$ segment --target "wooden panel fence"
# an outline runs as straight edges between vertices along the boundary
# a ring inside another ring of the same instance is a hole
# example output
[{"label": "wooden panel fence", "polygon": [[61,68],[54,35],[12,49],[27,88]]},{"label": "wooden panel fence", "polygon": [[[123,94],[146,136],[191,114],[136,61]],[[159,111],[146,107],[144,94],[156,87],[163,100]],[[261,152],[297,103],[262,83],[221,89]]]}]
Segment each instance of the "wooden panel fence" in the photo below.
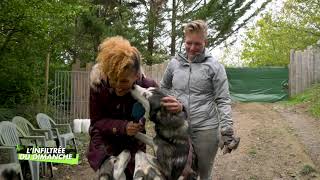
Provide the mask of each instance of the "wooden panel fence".
[{"label": "wooden panel fence", "polygon": [[143,68],[144,73],[147,77],[151,78],[157,82],[159,85],[160,83],[160,82],[168,64],[168,61],[165,62],[161,64],[157,64],[150,66],[143,64],[142,68]]},{"label": "wooden panel fence", "polygon": [[298,94],[301,93],[308,88],[312,86],[312,84],[319,83],[320,83],[320,42],[319,40],[318,45],[308,47],[308,48],[303,51],[299,51],[291,50],[290,54],[289,75],[289,95],[290,97]]},{"label": "wooden panel fence", "polygon": [[[316,46],[310,47],[303,51],[299,51],[291,50],[290,54],[289,75],[289,96],[293,96],[304,91],[308,87],[315,83],[320,83],[320,40]],[[80,68],[80,63],[78,60],[73,66],[69,76],[68,76],[71,80],[70,85],[68,84],[72,94],[67,97],[70,98],[70,101],[64,100],[63,103],[68,102],[68,105],[61,106],[62,102],[55,102],[56,107],[60,106],[60,107],[71,106],[68,108],[71,120],[74,118],[87,119],[89,118],[88,104],[89,106],[89,73],[92,67],[93,63],[88,63],[85,68]],[[148,77],[153,79],[159,84],[166,68],[168,64],[168,60],[165,63],[148,66],[144,64],[143,67],[144,74]],[[64,118],[57,118],[62,120]]]}]

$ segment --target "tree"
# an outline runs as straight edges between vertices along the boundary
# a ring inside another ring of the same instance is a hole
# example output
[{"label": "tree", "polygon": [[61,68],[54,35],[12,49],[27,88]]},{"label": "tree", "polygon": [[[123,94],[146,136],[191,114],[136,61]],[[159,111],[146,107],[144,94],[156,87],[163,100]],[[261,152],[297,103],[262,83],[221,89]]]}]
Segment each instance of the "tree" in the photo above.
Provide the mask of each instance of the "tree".
[{"label": "tree", "polygon": [[18,104],[24,105],[43,102],[45,84],[45,62],[51,58],[52,67],[66,67],[65,59],[61,58],[65,49],[70,45],[71,41],[70,34],[74,28],[74,17],[86,10],[81,3],[83,1],[63,0],[57,1],[53,0],[45,1],[31,0],[27,1],[23,0],[4,0],[0,2],[0,58],[1,64],[0,68],[1,84],[0,93],[1,97],[1,107],[10,107],[14,108]]},{"label": "tree", "polygon": [[[274,17],[270,14],[266,14],[262,19],[258,21],[256,25],[247,32],[247,38],[243,41],[244,47],[241,57],[249,66],[284,66],[288,65],[290,56],[289,54],[291,49],[303,49],[310,45],[314,44],[320,38],[319,19],[319,8],[316,6],[310,6],[305,4],[306,2],[301,2],[297,0],[290,0],[284,5],[283,13],[278,17]],[[308,13],[304,8],[310,8]],[[306,15],[302,17],[301,13],[306,13]],[[307,2],[312,4],[312,2]]]},{"label": "tree", "polygon": [[209,45],[213,48],[219,45],[245,25],[246,25],[251,18],[255,17],[258,13],[262,11],[271,0],[266,0],[259,6],[255,9],[251,6],[257,2],[256,0],[251,0],[249,1],[245,0],[241,0],[229,1],[227,0],[203,2],[202,1],[195,1],[196,6],[191,6],[191,9],[188,8],[187,12],[183,16],[183,21],[194,19],[202,19],[208,21],[209,31],[209,35],[208,39]]},{"label": "tree", "polygon": [[[191,0],[176,0],[172,1],[160,0],[135,0],[50,0],[46,1],[34,0],[1,0],[0,5],[0,74],[1,78],[0,97],[0,107],[15,108],[19,105],[26,107],[45,103],[47,92],[54,88],[54,73],[55,69],[64,70],[70,70],[73,62],[78,59],[83,63],[95,61],[99,44],[104,38],[117,35],[123,36],[139,49],[144,58],[144,62],[148,64],[160,63],[171,55],[175,54],[177,48],[181,49],[183,39],[182,26],[187,21],[200,18],[208,21],[210,28],[210,41],[212,46],[216,46],[234,33],[253,16],[265,6],[263,5],[246,18],[244,17],[255,1],[236,0],[231,2],[223,1]],[[243,17],[244,21],[239,20]]]},{"label": "tree", "polygon": [[[207,21],[209,26],[209,46],[213,48],[224,42],[229,37],[235,33],[249,21],[253,17],[265,8],[265,6],[272,0],[266,0],[259,6],[255,9],[251,6],[258,1],[254,0],[247,1],[245,0],[236,0],[231,2],[226,0],[220,1],[192,0],[175,0],[171,1],[155,0],[147,2],[143,0],[138,0],[144,5],[142,9],[147,9],[147,13],[145,15],[147,24],[145,28],[148,39],[147,47],[149,55],[154,55],[154,50],[160,52],[170,52],[171,56],[175,55],[176,51],[181,51],[183,36],[182,29],[185,22],[195,19],[202,19]],[[153,41],[158,38],[157,42]]]},{"label": "tree", "polygon": [[96,0],[91,3],[90,7],[90,11],[82,14],[76,19],[76,23],[75,42],[73,47],[67,50],[71,53],[73,59],[79,59],[82,63],[95,61],[98,49],[98,46],[104,38],[112,36],[119,35],[123,36],[129,40],[133,44],[139,48],[137,49],[144,51],[145,47],[140,43],[146,41],[141,37],[143,36],[138,27],[136,26],[138,17],[141,15],[140,12],[136,12],[137,3],[123,0]]},{"label": "tree", "polygon": [[[309,33],[315,36],[320,36],[320,5],[319,0],[288,0],[285,5],[283,11],[284,11],[282,17],[288,24],[290,24],[289,28],[292,28]],[[301,25],[299,26],[293,26],[297,23]],[[300,29],[298,28],[303,27]]]}]

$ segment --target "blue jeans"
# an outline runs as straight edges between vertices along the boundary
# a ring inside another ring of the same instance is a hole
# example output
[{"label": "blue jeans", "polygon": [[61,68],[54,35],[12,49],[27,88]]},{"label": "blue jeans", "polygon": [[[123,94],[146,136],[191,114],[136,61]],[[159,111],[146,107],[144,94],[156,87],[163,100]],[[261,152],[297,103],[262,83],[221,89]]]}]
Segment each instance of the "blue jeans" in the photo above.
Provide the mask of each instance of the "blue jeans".
[{"label": "blue jeans", "polygon": [[191,137],[195,152],[197,154],[198,162],[198,175],[200,175],[200,180],[212,180],[212,173],[214,160],[218,149],[219,138],[218,137],[219,128],[215,128],[217,129],[202,130],[193,132],[192,133]]}]

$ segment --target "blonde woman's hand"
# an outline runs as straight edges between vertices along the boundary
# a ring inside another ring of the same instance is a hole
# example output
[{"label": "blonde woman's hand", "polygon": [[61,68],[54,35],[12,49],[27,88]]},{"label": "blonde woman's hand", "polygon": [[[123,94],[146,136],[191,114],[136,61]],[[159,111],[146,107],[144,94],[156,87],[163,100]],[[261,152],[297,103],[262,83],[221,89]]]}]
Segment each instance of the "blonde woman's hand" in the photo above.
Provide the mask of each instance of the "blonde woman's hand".
[{"label": "blonde woman's hand", "polygon": [[169,112],[174,113],[178,113],[182,111],[183,107],[183,106],[175,97],[171,96],[166,96],[168,97],[163,97],[161,100],[161,105],[165,107]]}]

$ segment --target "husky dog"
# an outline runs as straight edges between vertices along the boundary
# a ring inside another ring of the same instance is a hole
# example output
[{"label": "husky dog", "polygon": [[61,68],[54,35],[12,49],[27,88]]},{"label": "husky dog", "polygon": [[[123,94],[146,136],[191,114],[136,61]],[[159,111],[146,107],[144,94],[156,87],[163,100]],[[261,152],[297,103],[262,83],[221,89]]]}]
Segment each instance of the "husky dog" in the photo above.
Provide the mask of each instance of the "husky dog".
[{"label": "husky dog", "polygon": [[135,137],[147,144],[153,147],[160,171],[166,179],[170,180],[183,179],[196,179],[195,167],[196,163],[195,153],[194,153],[189,135],[190,131],[188,121],[186,120],[187,116],[185,112],[173,113],[168,112],[165,107],[161,106],[160,102],[163,97],[168,96],[159,89],[155,88],[150,88],[146,89],[139,86],[135,85],[131,92],[132,96],[138,100],[144,107],[146,111],[145,117],[148,118],[155,123],[156,136],[153,138],[139,132]]}]

